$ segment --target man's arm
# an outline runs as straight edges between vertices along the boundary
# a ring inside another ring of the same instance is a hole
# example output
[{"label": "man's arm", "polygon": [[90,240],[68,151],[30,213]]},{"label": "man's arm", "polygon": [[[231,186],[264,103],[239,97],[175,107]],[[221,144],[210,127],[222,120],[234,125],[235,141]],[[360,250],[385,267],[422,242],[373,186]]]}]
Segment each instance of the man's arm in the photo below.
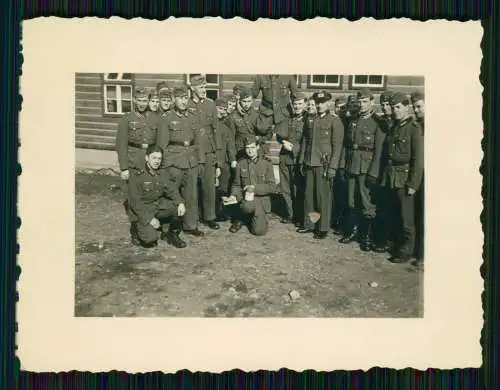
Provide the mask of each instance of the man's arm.
[{"label": "man's arm", "polygon": [[118,159],[120,170],[123,171],[128,169],[128,120],[126,117],[121,119],[118,125],[118,130],[116,136],[116,143],[115,147],[118,155]]},{"label": "man's arm", "polygon": [[344,128],[339,118],[333,118],[331,126],[331,140],[332,154],[329,163],[329,169],[337,170],[339,168],[339,164],[342,152],[344,141]]},{"label": "man's arm", "polygon": [[235,174],[233,182],[231,188],[231,195],[235,196],[238,201],[239,201],[243,198],[241,184],[241,178],[240,174],[241,170],[240,166],[238,165],[235,170]]},{"label": "man's arm", "polygon": [[169,132],[168,121],[166,120],[160,120],[158,126],[157,136],[157,140],[156,144],[163,149],[164,153],[169,143]]},{"label": "man's arm", "polygon": [[374,150],[372,161],[368,171],[368,176],[370,176],[377,179],[379,177],[380,173],[382,156],[384,143],[386,138],[387,130],[382,127],[378,125],[375,133]]},{"label": "man's arm", "polygon": [[410,170],[408,180],[406,186],[416,191],[420,186],[422,180],[424,167],[424,149],[422,133],[420,125],[416,124],[412,124],[411,133],[411,149]]},{"label": "man's arm", "polygon": [[172,200],[177,206],[181,203],[185,203],[183,198],[179,191],[179,189],[176,184],[172,177],[168,174],[166,170],[164,170],[162,174],[162,181],[164,185],[164,193],[166,198]]},{"label": "man's arm", "polygon": [[226,137],[225,136],[226,142],[226,149],[228,161],[231,162],[236,161],[236,152],[235,139],[233,131],[227,127],[225,127]]}]

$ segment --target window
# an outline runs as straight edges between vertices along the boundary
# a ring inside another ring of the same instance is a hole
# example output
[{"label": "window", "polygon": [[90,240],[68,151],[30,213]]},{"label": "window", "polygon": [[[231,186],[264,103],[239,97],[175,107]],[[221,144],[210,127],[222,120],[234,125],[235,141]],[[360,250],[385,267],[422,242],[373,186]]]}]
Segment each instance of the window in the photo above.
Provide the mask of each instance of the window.
[{"label": "window", "polygon": [[104,114],[124,114],[130,112],[132,109],[132,73],[105,73],[103,86],[104,90]]},{"label": "window", "polygon": [[352,75],[351,80],[351,87],[354,88],[366,87],[373,88],[384,88],[385,82],[386,77],[381,75]]},{"label": "window", "polygon": [[308,78],[309,87],[320,87],[337,88],[341,88],[341,75],[330,75],[326,74],[320,75],[318,74],[314,75],[310,74]]},{"label": "window", "polygon": [[[221,79],[219,74],[202,74],[206,79],[206,85],[207,97],[213,100],[216,100],[219,96],[221,84]],[[187,81],[186,79],[188,86],[190,83],[190,78],[193,76],[198,75],[200,74],[187,74]]]}]

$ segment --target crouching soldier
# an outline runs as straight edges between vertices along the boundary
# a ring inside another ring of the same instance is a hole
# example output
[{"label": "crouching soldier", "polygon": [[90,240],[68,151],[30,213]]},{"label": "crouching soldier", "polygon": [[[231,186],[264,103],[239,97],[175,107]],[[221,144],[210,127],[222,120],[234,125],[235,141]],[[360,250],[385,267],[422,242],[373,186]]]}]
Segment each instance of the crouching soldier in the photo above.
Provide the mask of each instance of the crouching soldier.
[{"label": "crouching soldier", "polygon": [[[165,240],[177,248],[183,248],[187,245],[179,236],[182,224],[181,218],[186,210],[183,200],[174,181],[169,178],[165,170],[159,170],[163,153],[160,147],[153,145],[146,150],[145,158],[146,162],[145,168],[132,173],[129,180],[129,196],[130,202],[129,215],[132,225],[131,230],[133,243],[148,248],[156,246],[158,238],[158,229],[162,228],[161,239]],[[166,228],[166,221],[170,219],[170,225],[167,231]]]},{"label": "crouching soldier", "polygon": [[271,202],[270,195],[278,193],[278,189],[275,180],[272,163],[266,159],[259,156],[259,146],[255,140],[254,136],[248,135],[244,141],[246,156],[238,162],[236,169],[234,181],[231,190],[232,197],[236,199],[240,204],[240,209],[241,217],[234,220],[230,228],[230,232],[235,233],[241,229],[243,221],[248,222],[249,229],[252,234],[261,236],[266,234],[268,230],[268,219],[267,214],[271,213]]}]

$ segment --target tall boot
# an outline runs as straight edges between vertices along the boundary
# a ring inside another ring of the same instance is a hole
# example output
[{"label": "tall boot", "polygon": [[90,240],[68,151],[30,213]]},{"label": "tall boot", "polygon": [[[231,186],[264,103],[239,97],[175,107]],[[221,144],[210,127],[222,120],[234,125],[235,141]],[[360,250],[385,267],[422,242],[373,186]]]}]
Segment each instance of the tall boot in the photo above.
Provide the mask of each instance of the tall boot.
[{"label": "tall boot", "polygon": [[182,225],[182,219],[175,217],[177,218],[173,218],[170,224],[168,232],[162,234],[162,239],[167,241],[170,244],[177,248],[185,248],[187,245],[185,241],[180,238],[180,234]]},{"label": "tall boot", "polygon": [[355,224],[356,217],[356,213],[354,209],[349,209],[346,213],[344,223],[344,232],[342,237],[339,241],[340,243],[345,244],[350,243],[356,240],[357,236],[357,230]]},{"label": "tall boot", "polygon": [[137,229],[137,222],[132,222],[130,227],[131,243],[136,246],[140,246],[142,245],[140,240],[138,236]]},{"label": "tall boot", "polygon": [[373,220],[370,218],[363,218],[362,223],[360,235],[360,249],[363,251],[370,251],[372,248],[373,243],[372,242],[372,230]]}]

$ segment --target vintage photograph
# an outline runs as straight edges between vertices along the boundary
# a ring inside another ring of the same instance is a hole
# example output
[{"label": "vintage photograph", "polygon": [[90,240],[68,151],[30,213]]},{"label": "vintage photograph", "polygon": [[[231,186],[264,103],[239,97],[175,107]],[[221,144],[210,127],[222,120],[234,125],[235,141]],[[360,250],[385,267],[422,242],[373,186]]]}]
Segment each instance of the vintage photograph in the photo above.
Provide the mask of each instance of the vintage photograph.
[{"label": "vintage photograph", "polygon": [[423,318],[424,232],[424,129],[425,103],[424,77],[419,75],[251,74],[75,73],[75,211],[75,317],[308,317]]}]

